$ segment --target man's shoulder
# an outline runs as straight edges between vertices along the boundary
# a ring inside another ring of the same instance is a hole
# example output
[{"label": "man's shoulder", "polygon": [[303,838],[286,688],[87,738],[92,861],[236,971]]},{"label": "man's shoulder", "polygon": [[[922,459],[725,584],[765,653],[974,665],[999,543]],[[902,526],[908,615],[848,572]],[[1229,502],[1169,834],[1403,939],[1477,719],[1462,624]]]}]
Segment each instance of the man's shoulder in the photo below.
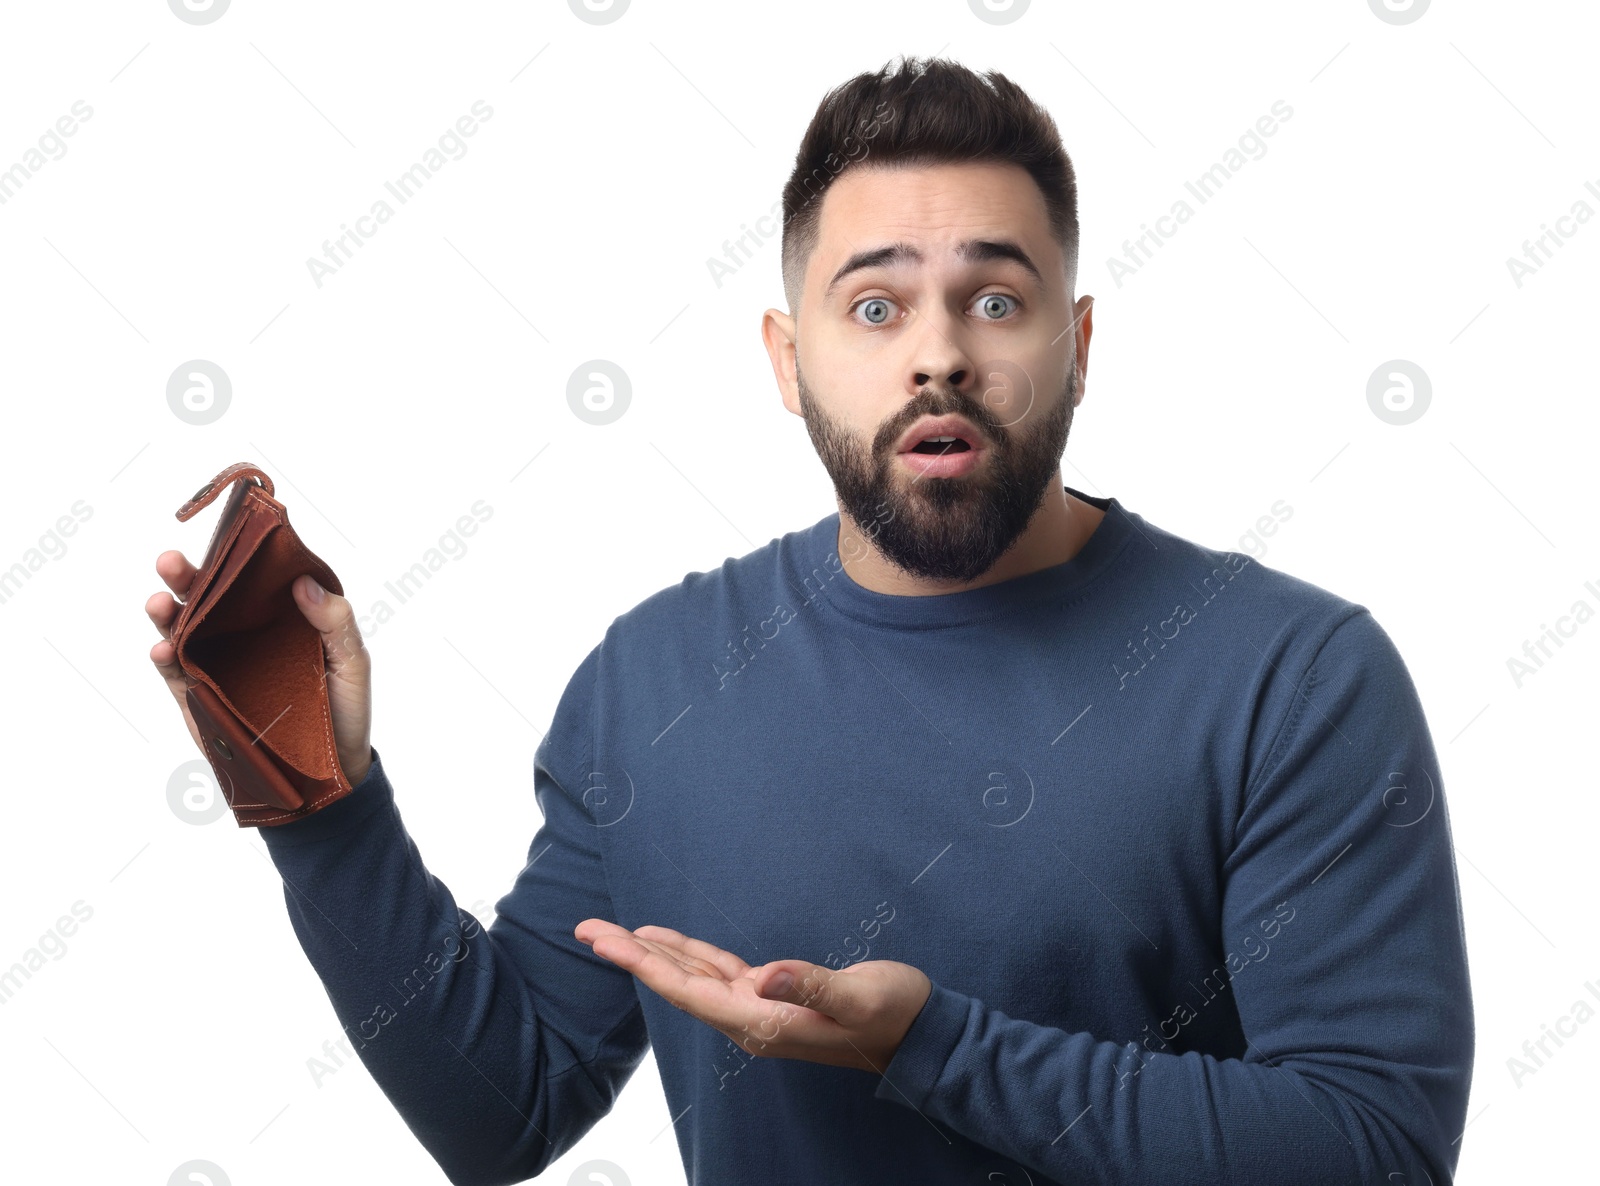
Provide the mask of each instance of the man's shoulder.
[{"label": "man's shoulder", "polygon": [[1153,593],[1169,590],[1188,615],[1213,617],[1247,638],[1264,640],[1292,634],[1315,649],[1338,627],[1354,617],[1371,614],[1364,604],[1331,588],[1267,563],[1258,537],[1242,536],[1240,543],[1251,542],[1245,550],[1207,544],[1139,519],[1144,541],[1133,540],[1134,548],[1145,553],[1139,582]]},{"label": "man's shoulder", "polygon": [[[1148,534],[1142,563],[1134,570],[1140,609],[1124,629],[1130,633],[1121,686],[1130,686],[1148,664],[1177,661],[1198,704],[1208,695],[1224,714],[1236,710],[1261,726],[1250,728],[1249,781],[1253,785],[1288,720],[1304,719],[1336,729],[1333,720],[1359,703],[1374,713],[1419,714],[1416,689],[1397,644],[1365,604],[1314,581],[1266,564],[1259,556],[1225,547],[1214,547],[1141,522]],[[1314,695],[1319,707],[1302,718]]]}]

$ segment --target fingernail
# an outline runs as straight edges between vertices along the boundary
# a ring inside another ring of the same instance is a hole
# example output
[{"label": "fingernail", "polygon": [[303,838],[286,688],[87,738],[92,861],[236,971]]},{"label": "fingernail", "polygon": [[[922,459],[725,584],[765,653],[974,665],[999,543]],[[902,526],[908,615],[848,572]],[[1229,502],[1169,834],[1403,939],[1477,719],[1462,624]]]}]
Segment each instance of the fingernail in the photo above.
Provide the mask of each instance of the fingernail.
[{"label": "fingernail", "polygon": [[767,991],[767,995],[780,995],[788,993],[793,988],[794,978],[789,972],[780,972],[770,981]]},{"label": "fingernail", "polygon": [[320,584],[312,577],[308,575],[306,579],[306,590],[308,598],[313,602],[320,603],[325,599],[326,592]]}]

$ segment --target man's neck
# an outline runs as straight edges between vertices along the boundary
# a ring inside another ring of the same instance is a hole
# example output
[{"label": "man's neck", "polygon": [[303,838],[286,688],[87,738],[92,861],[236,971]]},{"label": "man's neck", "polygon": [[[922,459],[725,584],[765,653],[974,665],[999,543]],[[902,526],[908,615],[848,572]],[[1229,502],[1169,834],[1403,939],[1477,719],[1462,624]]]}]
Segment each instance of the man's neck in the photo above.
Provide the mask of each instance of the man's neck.
[{"label": "man's neck", "polygon": [[1068,561],[1084,546],[1104,516],[1103,510],[1067,493],[1058,471],[1040,506],[1022,534],[988,571],[969,581],[932,580],[911,575],[891,564],[870,542],[865,546],[847,541],[869,541],[871,536],[840,507],[839,554],[854,582],[871,591],[902,596],[923,596],[953,593],[999,583]]}]

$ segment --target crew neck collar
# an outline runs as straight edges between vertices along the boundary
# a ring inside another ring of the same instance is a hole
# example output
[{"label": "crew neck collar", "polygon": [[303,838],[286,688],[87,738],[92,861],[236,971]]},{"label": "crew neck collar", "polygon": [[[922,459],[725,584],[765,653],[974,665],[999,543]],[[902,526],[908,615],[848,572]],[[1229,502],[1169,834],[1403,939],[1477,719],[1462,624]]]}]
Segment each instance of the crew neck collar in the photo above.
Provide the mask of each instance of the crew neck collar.
[{"label": "crew neck collar", "polygon": [[935,629],[969,625],[1070,596],[1093,580],[1118,557],[1135,534],[1137,515],[1126,510],[1115,497],[1094,497],[1065,485],[1070,494],[1104,511],[1103,519],[1073,557],[1061,563],[997,583],[947,594],[911,595],[879,593],[857,583],[838,553],[839,512],[835,511],[802,533],[790,567],[790,579],[797,595],[808,601],[817,601],[858,622],[894,629]]}]

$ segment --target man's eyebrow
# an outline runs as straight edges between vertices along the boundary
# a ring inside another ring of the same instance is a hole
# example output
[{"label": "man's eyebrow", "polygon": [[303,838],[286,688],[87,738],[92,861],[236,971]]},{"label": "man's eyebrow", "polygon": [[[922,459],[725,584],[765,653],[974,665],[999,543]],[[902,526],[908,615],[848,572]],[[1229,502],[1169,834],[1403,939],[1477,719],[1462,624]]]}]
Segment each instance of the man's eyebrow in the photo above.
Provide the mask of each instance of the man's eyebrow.
[{"label": "man's eyebrow", "polygon": [[1021,246],[1010,240],[969,240],[961,244],[956,251],[959,257],[969,262],[979,262],[993,260],[1008,260],[1021,264],[1040,284],[1044,282],[1041,272]]},{"label": "man's eyebrow", "polygon": [[[909,262],[921,262],[923,255],[915,246],[898,242],[852,255],[833,276],[825,290],[824,297],[830,296],[845,277],[856,271]],[[1027,270],[1038,282],[1043,283],[1042,273],[1022,247],[1012,240],[969,240],[958,245],[957,255],[966,262],[981,262],[995,260],[1007,260],[1017,263]]]},{"label": "man's eyebrow", "polygon": [[857,253],[851,256],[834,275],[825,290],[824,297],[830,296],[844,278],[852,272],[906,262],[920,262],[923,258],[921,252],[909,244],[899,242]]}]

